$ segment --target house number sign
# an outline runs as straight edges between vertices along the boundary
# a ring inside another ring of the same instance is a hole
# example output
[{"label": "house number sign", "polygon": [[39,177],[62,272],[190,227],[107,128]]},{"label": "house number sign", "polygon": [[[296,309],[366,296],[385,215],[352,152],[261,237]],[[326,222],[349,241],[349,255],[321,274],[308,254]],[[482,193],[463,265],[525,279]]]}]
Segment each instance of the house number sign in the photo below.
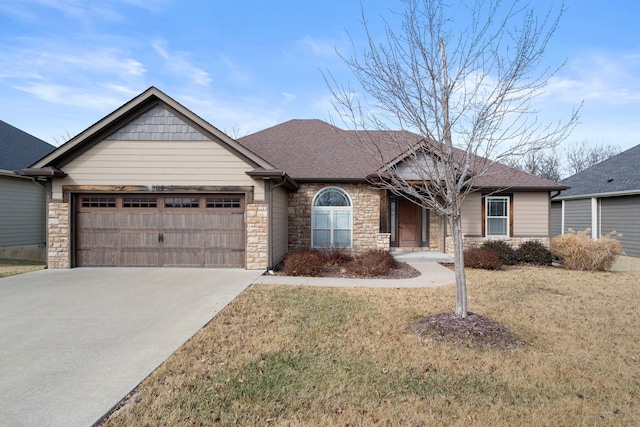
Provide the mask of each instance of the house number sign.
[{"label": "house number sign", "polygon": [[166,188],[166,186],[164,185],[152,185],[151,188],[152,191],[156,191],[156,192],[160,191],[164,191]]}]

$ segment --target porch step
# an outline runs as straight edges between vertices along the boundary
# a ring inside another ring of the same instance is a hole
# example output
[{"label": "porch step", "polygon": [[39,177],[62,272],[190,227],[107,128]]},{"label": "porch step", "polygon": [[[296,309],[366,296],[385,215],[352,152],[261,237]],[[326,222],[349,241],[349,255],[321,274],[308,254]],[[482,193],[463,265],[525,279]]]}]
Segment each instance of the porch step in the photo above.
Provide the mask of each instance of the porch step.
[{"label": "porch step", "polygon": [[392,255],[399,261],[406,262],[430,262],[453,263],[453,258],[442,252],[418,250],[414,250],[419,248],[407,248],[407,250],[400,248],[392,248],[391,251]]}]

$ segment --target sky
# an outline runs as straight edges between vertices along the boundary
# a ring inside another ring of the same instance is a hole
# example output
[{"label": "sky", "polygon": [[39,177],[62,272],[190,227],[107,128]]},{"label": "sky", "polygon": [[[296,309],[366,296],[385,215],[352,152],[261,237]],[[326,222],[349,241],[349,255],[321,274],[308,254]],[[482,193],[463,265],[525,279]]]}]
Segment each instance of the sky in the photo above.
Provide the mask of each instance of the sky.
[{"label": "sky", "polygon": [[[0,119],[55,146],[73,137],[151,86],[155,86],[230,136],[239,137],[293,119],[315,118],[328,121],[336,115],[323,73],[330,73],[342,85],[356,80],[336,52],[349,56],[363,48],[365,40],[362,22],[362,9],[371,26],[373,38],[380,38],[383,17],[393,26],[397,20],[391,11],[402,11],[401,0],[360,0],[343,0],[302,1],[287,0],[0,0]],[[640,143],[640,32],[637,22],[640,6],[637,0],[565,0],[567,10],[545,54],[551,66],[563,65],[543,93],[540,115],[546,121],[565,119],[583,102],[579,124],[563,145],[586,141],[592,144],[615,145],[624,150]],[[553,0],[536,0],[532,3],[541,14],[560,3]]]}]

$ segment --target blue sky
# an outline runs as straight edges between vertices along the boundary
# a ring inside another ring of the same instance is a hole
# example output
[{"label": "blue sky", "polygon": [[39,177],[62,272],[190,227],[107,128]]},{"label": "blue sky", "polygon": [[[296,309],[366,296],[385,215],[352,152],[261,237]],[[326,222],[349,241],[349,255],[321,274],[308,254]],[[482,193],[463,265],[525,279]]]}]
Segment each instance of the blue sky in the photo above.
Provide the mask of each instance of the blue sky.
[{"label": "blue sky", "polygon": [[[351,53],[350,34],[358,48],[363,40],[359,0],[294,1],[290,0],[224,0],[0,0],[0,119],[55,145],[77,134],[150,86],[155,86],[231,136],[242,136],[297,117],[328,120],[332,111],[329,92],[320,70],[330,71],[342,84],[355,80],[335,52]],[[543,117],[549,120],[567,118],[573,108],[584,102],[579,125],[565,144],[586,140],[592,143],[617,145],[624,149],[640,144],[640,32],[637,25],[640,3],[635,0],[566,0],[567,12],[547,51],[550,64],[558,64],[566,59],[566,65],[555,77],[542,98]],[[402,10],[399,0],[362,0],[369,21],[378,23],[380,14],[390,18],[389,10]],[[534,0],[535,7],[541,12],[559,3],[552,0]]]}]

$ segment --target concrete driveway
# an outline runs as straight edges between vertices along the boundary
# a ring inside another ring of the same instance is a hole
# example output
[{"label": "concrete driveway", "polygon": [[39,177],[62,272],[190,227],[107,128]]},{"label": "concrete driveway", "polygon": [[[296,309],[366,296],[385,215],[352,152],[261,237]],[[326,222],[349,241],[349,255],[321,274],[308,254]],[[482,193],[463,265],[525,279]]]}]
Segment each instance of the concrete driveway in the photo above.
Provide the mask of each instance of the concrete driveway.
[{"label": "concrete driveway", "polygon": [[259,276],[261,272],[232,269],[79,268],[70,270],[46,270],[0,279],[0,423],[4,426],[89,426],[93,424]]}]

